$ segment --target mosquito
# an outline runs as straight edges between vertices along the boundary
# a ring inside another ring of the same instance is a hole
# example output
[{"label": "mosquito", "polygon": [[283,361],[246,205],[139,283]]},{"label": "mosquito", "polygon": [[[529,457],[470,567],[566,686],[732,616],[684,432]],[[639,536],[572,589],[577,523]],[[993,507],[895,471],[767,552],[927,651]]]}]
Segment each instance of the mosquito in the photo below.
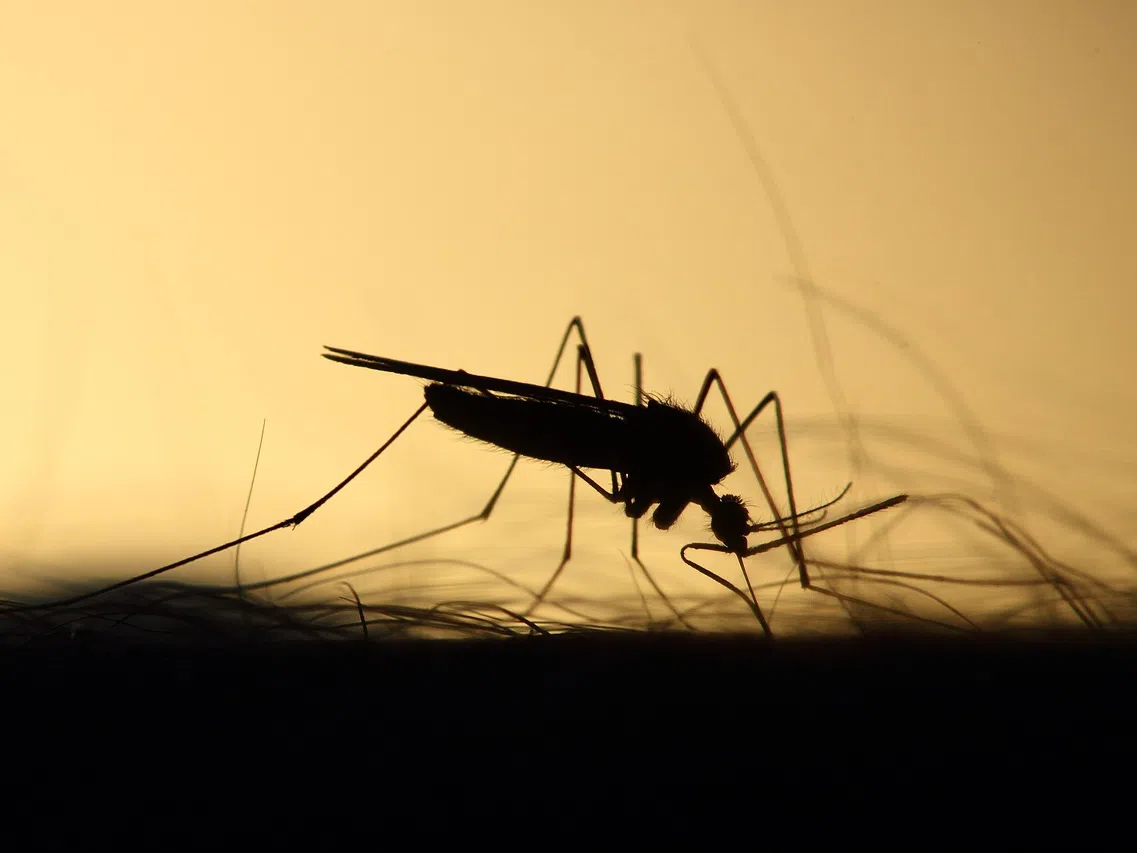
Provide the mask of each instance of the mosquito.
[{"label": "mosquito", "polygon": [[[652,522],[661,529],[669,529],[691,503],[705,510],[718,543],[688,543],[679,553],[684,562],[744,600],[769,638],[773,636],[750,583],[744,559],[785,545],[792,554],[803,588],[814,589],[848,603],[873,604],[811,584],[801,542],[807,537],[900,504],[909,497],[901,494],[822,524],[824,516],[802,527],[805,518],[823,512],[844,497],[851,483],[833,500],[799,514],[793,490],[780,397],[771,390],[741,421],[718,370],[709,369],[692,410],[642,393],[642,357],[636,356],[636,405],[605,400],[581,317],[574,317],[566,329],[544,386],[421,365],[328,346],[324,357],[346,364],[427,379],[424,402],[373,453],[327,493],[292,516],[264,528],[152,570],[91,591],[52,602],[9,607],[6,612],[31,612],[71,606],[134,585],[304,521],[352,482],[383,453],[430,407],[438,420],[470,436],[513,452],[513,459],[483,508],[474,515],[375,549],[371,554],[413,544],[490,517],[520,457],[526,456],[563,465],[571,471],[565,543],[559,565],[521,618],[534,630],[542,630],[526,617],[544,600],[571,557],[576,479],[587,483],[612,503],[622,504],[632,521],[632,557],[657,593],[683,625],[691,627],[652,577],[638,555],[638,521],[655,505]],[[770,405],[774,406],[790,513],[783,517],[764,479],[745,433],[750,424]],[[713,488],[735,469],[729,449],[740,443],[772,514],[772,520],[755,524],[739,496],[718,494]],[[686,555],[692,550],[730,553],[737,559],[750,595]],[[734,430],[724,442],[700,414],[713,386],[720,391]],[[575,392],[550,387],[574,330],[578,338]],[[583,468],[609,470],[612,486],[610,492],[584,472]],[[327,565],[268,582],[274,584],[298,581],[332,568]],[[751,533],[778,530],[779,537],[750,547],[746,539]],[[586,372],[595,396],[581,394],[582,371]]]},{"label": "mosquito", "polygon": [[[767,636],[772,635],[747,574],[744,557],[785,545],[795,560],[803,587],[810,587],[801,538],[901,503],[907,496],[899,496],[836,520],[801,530],[802,518],[826,509],[846,494],[848,487],[834,500],[799,515],[792,486],[781,401],[772,390],[741,421],[717,369],[708,370],[693,409],[642,392],[642,357],[636,356],[636,404],[605,399],[581,317],[574,317],[567,326],[544,386],[408,362],[335,347],[325,347],[324,357],[339,363],[429,380],[424,390],[425,401],[401,428],[400,434],[429,407],[436,420],[468,436],[514,453],[510,466],[480,513],[413,538],[417,541],[490,516],[521,456],[566,466],[571,474],[565,542],[560,563],[526,611],[526,616],[543,602],[571,558],[576,479],[580,479],[611,503],[621,504],[632,523],[632,558],[681,623],[687,624],[638,557],[638,523],[652,508],[651,523],[660,530],[669,530],[692,503],[705,512],[718,543],[691,543],[681,552],[682,560],[740,597],[750,608]],[[783,517],[767,486],[745,434],[750,424],[771,405],[775,411],[789,510]],[[742,445],[774,519],[755,524],[740,496],[715,492],[715,487],[737,467],[729,452],[735,443]],[[749,595],[685,555],[692,548],[734,554],[746,579]],[[725,442],[700,414],[712,387],[719,388],[734,429]],[[575,391],[568,392],[550,386],[574,332],[578,338]],[[780,538],[752,548],[747,545],[750,533],[778,529]],[[603,486],[584,469],[608,471],[612,488]],[[581,393],[582,373],[587,375],[594,396]],[[330,497],[374,459],[374,455],[326,497]]]}]

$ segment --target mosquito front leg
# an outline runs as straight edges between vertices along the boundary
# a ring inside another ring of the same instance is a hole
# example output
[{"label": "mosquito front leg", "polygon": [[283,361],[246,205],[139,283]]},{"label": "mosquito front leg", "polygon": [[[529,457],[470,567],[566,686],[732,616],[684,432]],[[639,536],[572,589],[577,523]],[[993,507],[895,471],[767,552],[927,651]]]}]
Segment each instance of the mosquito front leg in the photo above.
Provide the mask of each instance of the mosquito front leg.
[{"label": "mosquito front leg", "polygon": [[[810,578],[801,539],[806,535],[844,523],[902,502],[907,496],[899,496],[833,522],[814,527],[804,533],[800,530],[800,517],[797,509],[790,471],[782,405],[776,392],[772,391],[741,421],[737,420],[734,409],[721,378],[714,369],[709,374],[700,397],[701,403],[712,380],[718,384],[736,430],[725,443],[728,449],[736,440],[740,441],[760,483],[762,479],[745,431],[771,401],[774,406],[789,506],[790,532],[775,513],[776,526],[781,536],[780,543],[790,548],[798,567],[800,587],[825,594],[837,600],[849,616],[855,620],[850,605],[875,606],[864,600],[815,585]],[[744,556],[751,556],[760,550],[749,547]],[[761,550],[768,550],[774,544],[766,543]],[[768,491],[763,483],[762,489],[769,499]],[[776,506],[771,502],[771,508],[776,510]]]},{"label": "mosquito front leg", "polygon": [[681,549],[680,555],[683,562],[730,591],[736,595],[746,603],[758,621],[766,638],[773,640],[773,635],[769,625],[757,601],[745,570],[741,555],[738,556],[739,563],[747,580],[748,588],[750,592],[749,596],[740,589],[718,574],[698,564],[686,556],[687,550],[700,547],[696,544],[690,544]]},{"label": "mosquito front leg", "polygon": [[[802,539],[899,505],[908,500],[908,495],[902,494],[852,512],[834,520],[814,525],[792,535],[797,539]],[[723,553],[731,553],[727,547],[719,543],[690,543],[681,550],[681,557],[686,564],[743,598],[750,606],[753,601],[738,589],[721,577],[700,565],[687,556],[687,551],[709,551]],[[899,615],[909,615],[900,611],[811,584],[805,588],[833,597],[848,611],[849,605],[860,605]],[[745,576],[744,559],[791,543],[785,536],[747,548],[742,554],[736,554]],[[914,619],[951,628],[955,626],[916,616],[909,616]],[[963,615],[937,597],[936,600],[965,621],[970,622]],[[825,504],[806,511],[806,515],[811,514],[829,505]],[[768,636],[771,636],[763,618],[759,618]],[[757,608],[757,603],[753,602],[752,609]]]},{"label": "mosquito front leg", "polygon": [[[798,568],[801,586],[809,588],[809,578],[804,554],[799,535],[799,521],[792,481],[781,401],[776,391],[769,392],[750,412],[744,419],[740,420],[728,391],[718,371],[713,368],[706,374],[694,408],[695,413],[700,413],[712,385],[718,387],[732,423],[733,432],[725,443],[727,450],[737,441],[742,444],[745,454],[771,512],[773,520],[781,536],[785,539]],[[789,509],[789,529],[784,522],[782,514],[764,478],[746,434],[746,429],[772,402],[774,407]]]}]

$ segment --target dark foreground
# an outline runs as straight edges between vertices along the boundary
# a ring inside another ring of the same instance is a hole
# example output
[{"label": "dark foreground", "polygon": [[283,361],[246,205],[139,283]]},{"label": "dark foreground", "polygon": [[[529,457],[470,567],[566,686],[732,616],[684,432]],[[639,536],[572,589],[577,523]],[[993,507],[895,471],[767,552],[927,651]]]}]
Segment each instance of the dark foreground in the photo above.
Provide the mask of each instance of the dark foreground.
[{"label": "dark foreground", "polygon": [[640,635],[565,636],[501,641],[376,642],[179,648],[76,641],[0,651],[10,814],[54,837],[165,839],[205,835],[311,849],[299,827],[319,827],[324,850],[353,840],[370,848],[411,832],[424,840],[446,831],[514,846],[522,826],[557,838],[584,818],[598,841],[618,826],[636,836],[693,830],[701,834],[734,833],[748,849],[772,838],[913,843],[950,834],[974,840],[1055,838],[1060,825],[1094,841],[1112,816],[1128,814],[1137,764],[1137,642],[1130,637],[1096,641],[1081,635],[944,641],[903,635],[871,640],[764,643],[752,638]]}]

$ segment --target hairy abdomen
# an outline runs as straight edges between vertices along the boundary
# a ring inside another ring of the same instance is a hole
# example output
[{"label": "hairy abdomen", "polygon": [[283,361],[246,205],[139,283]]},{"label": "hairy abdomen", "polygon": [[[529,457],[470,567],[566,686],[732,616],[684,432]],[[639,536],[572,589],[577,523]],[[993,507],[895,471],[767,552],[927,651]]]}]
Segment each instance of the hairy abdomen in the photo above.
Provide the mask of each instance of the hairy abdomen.
[{"label": "hairy abdomen", "polygon": [[633,437],[626,421],[595,409],[552,401],[488,395],[442,384],[431,384],[425,388],[426,401],[438,420],[474,438],[528,457],[571,466],[622,471],[627,470],[629,443]]}]

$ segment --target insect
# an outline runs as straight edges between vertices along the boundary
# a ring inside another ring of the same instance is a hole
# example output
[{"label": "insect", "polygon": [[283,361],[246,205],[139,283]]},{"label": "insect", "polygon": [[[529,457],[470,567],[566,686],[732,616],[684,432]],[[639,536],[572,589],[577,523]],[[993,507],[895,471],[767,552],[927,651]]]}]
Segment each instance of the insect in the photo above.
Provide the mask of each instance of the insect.
[{"label": "insect", "polygon": [[[749,595],[682,554],[685,562],[743,598],[767,634],[771,633],[746,574],[745,557],[785,544],[793,554],[804,586],[810,586],[800,540],[806,536],[903,501],[903,495],[833,522],[802,531],[802,517],[825,509],[841,497],[799,516],[793,493],[780,397],[771,391],[740,421],[718,370],[709,370],[692,410],[653,396],[645,400],[641,388],[641,359],[637,357],[637,402],[632,404],[605,399],[581,318],[575,316],[566,328],[546,384],[538,385],[412,363],[330,346],[324,357],[340,363],[426,379],[425,401],[397,435],[429,407],[437,420],[471,437],[515,453],[512,462],[483,510],[470,518],[421,535],[417,540],[490,516],[520,456],[564,465],[571,473],[567,533],[561,562],[529,607],[528,613],[543,601],[571,557],[575,481],[579,478],[609,501],[621,505],[633,524],[632,557],[680,621],[684,621],[639,559],[637,522],[653,509],[650,521],[660,530],[669,530],[692,503],[706,512],[717,543],[691,543],[688,547],[733,553],[747,579]],[[744,431],[771,404],[776,415],[789,507],[789,514],[783,518],[764,480]],[[715,492],[715,487],[736,468],[729,451],[735,443],[741,443],[773,514],[773,521],[755,524],[740,496]],[[712,386],[719,388],[731,417],[733,432],[724,442],[700,414]],[[574,331],[578,338],[575,392],[549,387]],[[749,549],[749,534],[777,528],[781,538]],[[584,469],[609,471],[611,489],[604,487]],[[582,370],[587,374],[594,396],[581,393]]]},{"label": "insect", "polygon": [[[811,584],[801,543],[804,538],[902,503],[908,495],[900,495],[823,523],[824,516],[806,524],[806,518],[824,512],[847,494],[848,486],[833,500],[799,514],[794,496],[780,398],[771,391],[741,421],[717,369],[708,370],[692,410],[642,394],[642,358],[636,357],[636,405],[604,399],[582,320],[575,316],[567,326],[544,386],[427,366],[330,347],[324,357],[338,362],[427,379],[424,403],[373,453],[327,493],[292,516],[264,528],[136,576],[62,600],[16,608],[22,612],[66,608],[156,577],[274,532],[299,525],[341,491],[378,458],[430,407],[438,420],[483,441],[511,450],[514,458],[481,512],[368,552],[372,555],[418,542],[490,517],[521,455],[562,464],[571,472],[565,543],[560,563],[526,611],[531,612],[543,601],[571,557],[576,479],[586,482],[613,503],[621,503],[632,520],[632,558],[680,623],[691,627],[655,581],[638,555],[638,521],[655,505],[652,521],[658,528],[669,529],[692,502],[707,512],[717,543],[687,543],[680,552],[682,561],[744,600],[768,637],[772,635],[748,576],[744,559],[783,546],[793,555],[802,585],[850,603],[869,603]],[[789,512],[783,517],[767,486],[745,433],[748,426],[771,404],[776,415]],[[739,496],[718,494],[713,488],[735,468],[729,449],[740,443],[772,514],[770,521],[755,523]],[[715,551],[733,554],[746,580],[748,593],[688,557],[688,551]],[[734,429],[724,442],[699,415],[712,387],[718,387]],[[578,336],[575,392],[550,387],[573,332]],[[261,586],[295,582],[324,572],[334,564],[263,582]],[[585,467],[609,471],[611,491],[584,472]],[[779,537],[753,546],[746,542],[749,534],[777,530]],[[581,394],[582,370],[587,374],[595,396]]]}]

